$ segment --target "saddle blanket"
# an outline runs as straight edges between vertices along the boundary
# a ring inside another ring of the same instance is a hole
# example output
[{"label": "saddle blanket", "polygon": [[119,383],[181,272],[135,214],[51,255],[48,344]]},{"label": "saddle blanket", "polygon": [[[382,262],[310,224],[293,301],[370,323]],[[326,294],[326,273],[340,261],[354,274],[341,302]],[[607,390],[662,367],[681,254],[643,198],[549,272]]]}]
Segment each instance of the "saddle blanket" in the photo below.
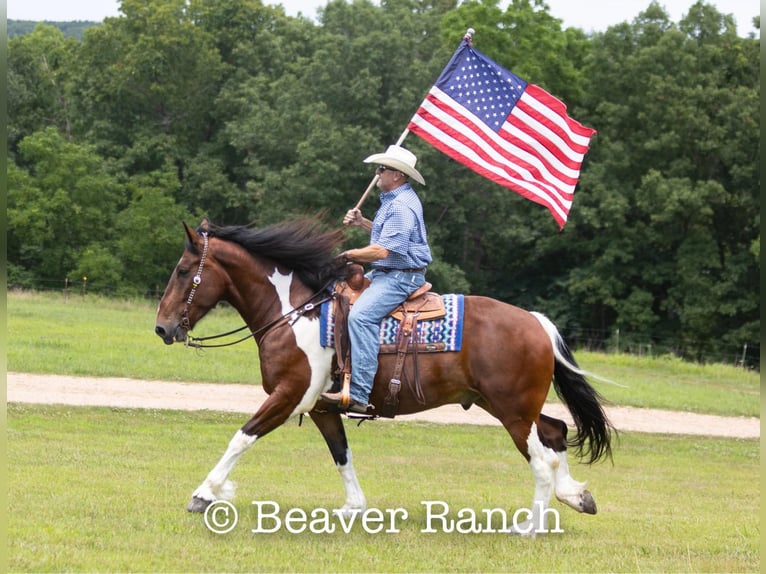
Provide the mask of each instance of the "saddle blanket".
[{"label": "saddle blanket", "polygon": [[[441,343],[445,345],[444,351],[460,351],[462,346],[462,339],[464,308],[464,296],[460,294],[447,294],[442,296],[445,305],[446,315],[438,319],[418,320],[416,324],[419,344],[432,344]],[[334,303],[332,300],[321,304],[320,329],[321,346],[326,347],[334,347]],[[380,340],[380,345],[392,345],[396,343],[396,336],[400,322],[392,317],[388,317],[381,323]]]}]

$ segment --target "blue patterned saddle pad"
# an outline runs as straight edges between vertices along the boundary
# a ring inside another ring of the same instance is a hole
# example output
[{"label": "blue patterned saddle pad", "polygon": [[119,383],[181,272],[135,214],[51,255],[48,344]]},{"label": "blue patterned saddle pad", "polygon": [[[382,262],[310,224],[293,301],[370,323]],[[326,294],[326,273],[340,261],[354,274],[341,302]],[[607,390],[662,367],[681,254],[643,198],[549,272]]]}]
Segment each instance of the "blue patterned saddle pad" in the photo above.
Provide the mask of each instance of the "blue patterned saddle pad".
[{"label": "blue patterned saddle pad", "polygon": [[[460,351],[462,346],[462,339],[464,308],[464,296],[460,294],[447,294],[442,296],[447,314],[442,318],[417,321],[418,342],[422,344],[430,344],[443,343],[446,351]],[[334,347],[334,301],[327,301],[321,305],[320,328],[320,338],[322,347]],[[392,317],[388,317],[381,323],[380,340],[380,345],[392,345],[396,343],[396,335],[400,322]]]}]

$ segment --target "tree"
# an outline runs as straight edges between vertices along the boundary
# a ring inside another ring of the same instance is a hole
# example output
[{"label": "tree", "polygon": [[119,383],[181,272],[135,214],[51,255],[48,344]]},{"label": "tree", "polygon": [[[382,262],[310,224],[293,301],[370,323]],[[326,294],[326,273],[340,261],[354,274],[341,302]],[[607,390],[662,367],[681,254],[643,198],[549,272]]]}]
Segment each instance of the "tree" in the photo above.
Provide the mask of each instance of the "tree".
[{"label": "tree", "polygon": [[568,280],[568,291],[591,309],[581,315],[583,324],[599,308],[603,327],[613,325],[652,334],[660,340],[674,340],[678,352],[699,353],[714,339],[734,341],[735,336],[755,339],[757,316],[757,262],[747,250],[758,235],[758,78],[755,42],[737,37],[729,19],[710,6],[697,3],[678,27],[671,24],[661,7],[654,3],[630,25],[620,25],[595,38],[588,76],[593,84],[589,100],[590,122],[599,132],[589,158],[588,173],[582,177],[572,228],[576,245],[589,246],[578,254]]},{"label": "tree", "polygon": [[125,270],[124,277],[131,290],[158,295],[165,284],[183,248],[184,237],[182,223],[185,222],[193,226],[202,214],[193,214],[173,200],[178,183],[171,168],[132,178],[127,186],[131,202],[120,213],[115,227],[114,252]]},{"label": "tree", "polygon": [[8,198],[8,260],[18,268],[25,269],[38,281],[61,284],[75,267],[81,255],[90,248],[109,241],[117,213],[121,207],[121,187],[115,178],[106,171],[103,161],[92,147],[69,142],[54,128],[48,128],[23,139],[19,145],[19,155],[22,165],[31,166],[27,168],[9,164]]},{"label": "tree", "polygon": [[78,42],[71,38],[66,39],[59,29],[40,23],[31,33],[9,41],[8,78],[8,149],[11,154],[16,154],[18,144],[23,138],[49,126],[57,127],[66,137],[71,137],[72,125],[72,103],[70,91],[72,80],[72,67],[77,55]]},{"label": "tree", "polygon": [[[215,126],[210,114],[219,90],[223,72],[223,64],[210,36],[192,21],[186,0],[123,0],[121,8],[126,17],[107,20],[102,26],[86,31],[79,61],[80,82],[78,86],[79,116],[82,131],[99,144],[104,153],[114,157],[121,157],[132,147],[141,145],[141,140],[167,138],[173,155],[169,158],[177,164],[181,177],[188,161],[196,152],[201,143],[209,140]],[[124,165],[128,173],[161,168],[168,158],[164,156],[140,157],[133,154],[134,165]]]}]

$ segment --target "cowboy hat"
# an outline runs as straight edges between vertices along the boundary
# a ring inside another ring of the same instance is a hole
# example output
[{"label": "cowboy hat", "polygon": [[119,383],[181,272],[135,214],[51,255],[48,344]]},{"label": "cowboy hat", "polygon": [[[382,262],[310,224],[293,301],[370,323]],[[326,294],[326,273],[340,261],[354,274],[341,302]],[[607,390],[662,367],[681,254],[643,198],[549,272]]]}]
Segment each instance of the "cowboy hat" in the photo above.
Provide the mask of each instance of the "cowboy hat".
[{"label": "cowboy hat", "polygon": [[371,155],[364,160],[365,163],[375,163],[393,168],[413,178],[422,185],[425,185],[424,177],[415,169],[417,160],[416,156],[408,150],[398,145],[390,145],[385,153],[380,153]]}]

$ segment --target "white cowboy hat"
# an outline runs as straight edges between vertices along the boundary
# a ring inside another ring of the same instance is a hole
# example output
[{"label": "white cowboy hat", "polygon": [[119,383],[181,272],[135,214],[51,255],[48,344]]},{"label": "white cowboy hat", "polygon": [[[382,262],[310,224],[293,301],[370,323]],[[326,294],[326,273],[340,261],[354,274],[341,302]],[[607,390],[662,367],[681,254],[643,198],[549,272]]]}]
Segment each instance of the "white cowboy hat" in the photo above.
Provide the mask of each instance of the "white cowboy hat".
[{"label": "white cowboy hat", "polygon": [[416,156],[408,150],[398,145],[390,145],[385,153],[380,153],[371,155],[364,160],[365,163],[375,163],[393,168],[413,178],[422,185],[425,185],[424,177],[415,169],[417,160]]}]

